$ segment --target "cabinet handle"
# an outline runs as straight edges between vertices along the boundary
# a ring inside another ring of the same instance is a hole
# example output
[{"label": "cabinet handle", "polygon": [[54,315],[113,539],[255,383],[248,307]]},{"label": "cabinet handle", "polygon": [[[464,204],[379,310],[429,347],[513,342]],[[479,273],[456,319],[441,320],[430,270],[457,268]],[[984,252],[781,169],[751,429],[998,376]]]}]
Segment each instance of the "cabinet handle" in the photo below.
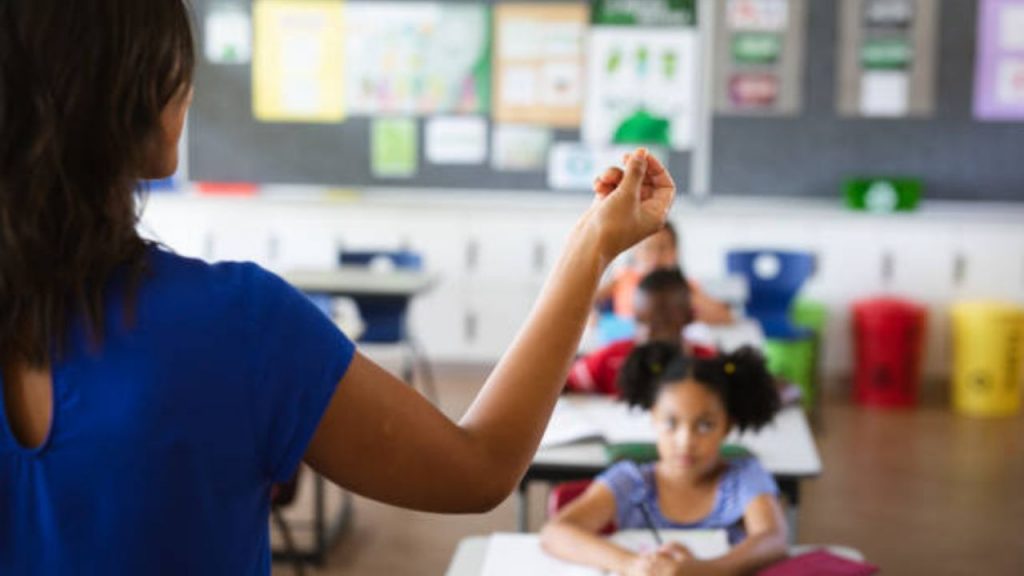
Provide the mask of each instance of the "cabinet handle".
[{"label": "cabinet handle", "polygon": [[959,287],[964,283],[967,275],[967,262],[966,257],[961,253],[957,253],[954,258],[953,269],[953,280],[954,286]]},{"label": "cabinet handle", "polygon": [[467,271],[472,272],[476,270],[479,258],[479,243],[475,240],[471,240],[467,243],[466,250],[466,265]]},{"label": "cabinet handle", "polygon": [[478,320],[475,312],[470,311],[465,314],[464,321],[464,337],[467,344],[473,344],[477,340],[478,326]]},{"label": "cabinet handle", "polygon": [[547,254],[546,253],[546,247],[542,241],[538,241],[534,244],[533,259],[533,264],[535,273],[542,274],[546,267]]}]

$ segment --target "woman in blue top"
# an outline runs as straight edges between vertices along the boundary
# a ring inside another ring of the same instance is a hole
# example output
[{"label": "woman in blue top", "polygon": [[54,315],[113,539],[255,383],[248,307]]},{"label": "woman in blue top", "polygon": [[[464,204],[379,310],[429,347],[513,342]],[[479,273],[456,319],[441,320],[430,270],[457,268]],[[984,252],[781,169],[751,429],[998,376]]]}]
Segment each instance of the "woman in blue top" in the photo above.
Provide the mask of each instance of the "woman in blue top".
[{"label": "woman in blue top", "polygon": [[268,506],[271,484],[289,478],[302,460],[344,488],[390,504],[439,512],[483,512],[505,499],[528,466],[567,374],[601,273],[618,254],[663,226],[676,190],[669,173],[642,149],[628,158],[626,170],[610,169],[595,182],[596,198],[574,229],[560,260],[528,321],[463,418],[455,424],[408,387],[363,357],[302,295],[275,276],[249,263],[210,264],[178,256],[138,236],[135,190],[138,179],[164,177],[176,171],[178,140],[192,93],[193,41],[184,0],[3,0],[0,9],[0,388],[0,575],[36,574],[269,574]]},{"label": "woman in blue top", "polygon": [[[579,498],[568,505],[543,529],[543,544],[549,552],[565,559],[631,576],[725,574],[748,574],[786,555],[786,526],[773,479],[754,458],[725,459],[720,456],[721,444],[731,429],[757,429],[770,421],[780,405],[777,391],[760,355],[749,347],[715,359],[689,359],[674,344],[652,343],[634,350],[621,371],[620,384],[626,401],[651,409],[658,434],[658,463],[642,465],[624,461],[603,472]],[[618,529],[647,529],[644,514],[648,514],[656,527],[666,529],[706,528],[727,529],[732,548],[727,555],[710,561],[696,560],[684,546],[672,543],[654,552],[639,555],[598,537],[598,531],[613,521]]]}]

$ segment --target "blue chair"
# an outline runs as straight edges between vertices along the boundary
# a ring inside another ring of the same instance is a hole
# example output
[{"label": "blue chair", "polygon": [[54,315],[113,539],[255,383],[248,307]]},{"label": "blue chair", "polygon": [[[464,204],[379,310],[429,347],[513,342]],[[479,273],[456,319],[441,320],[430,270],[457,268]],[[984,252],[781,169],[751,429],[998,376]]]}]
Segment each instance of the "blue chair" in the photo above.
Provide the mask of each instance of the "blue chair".
[{"label": "blue chair", "polygon": [[[366,328],[358,341],[365,343],[396,343],[408,340],[406,317],[409,299],[403,296],[377,296],[361,295],[353,298]],[[420,254],[406,250],[397,251],[343,251],[339,253],[338,261],[341,266],[358,266],[371,268],[380,263],[398,270],[419,271],[423,270],[423,260]]]},{"label": "blue chair", "polygon": [[[423,379],[422,384],[424,395],[435,403],[437,399],[431,366],[408,330],[407,315],[410,298],[406,296],[366,295],[351,296],[355,303],[364,324],[364,331],[358,340],[359,344],[386,345],[392,344],[403,346],[406,352],[403,356],[401,373],[405,381],[415,386],[416,367],[419,366]],[[422,255],[410,250],[368,250],[364,251],[339,251],[338,264],[344,267],[367,267],[373,269],[380,267],[408,271],[421,271],[424,267]]]},{"label": "blue chair", "polygon": [[769,250],[751,250],[747,251],[732,251],[727,254],[728,273],[746,278],[749,286],[749,295],[745,308],[747,315],[755,319],[762,325],[766,338],[784,340],[796,340],[813,336],[813,331],[794,325],[790,319],[791,307],[803,284],[816,272],[816,256],[810,253]]}]

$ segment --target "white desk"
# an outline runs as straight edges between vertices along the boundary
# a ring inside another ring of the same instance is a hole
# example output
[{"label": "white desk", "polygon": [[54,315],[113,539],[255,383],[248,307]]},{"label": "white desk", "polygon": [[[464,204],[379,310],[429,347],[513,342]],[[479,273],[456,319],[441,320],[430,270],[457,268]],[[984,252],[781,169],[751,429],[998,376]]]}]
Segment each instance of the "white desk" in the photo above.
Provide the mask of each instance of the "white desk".
[{"label": "white desk", "polygon": [[[593,568],[569,563],[550,556],[543,551],[539,534],[503,534],[497,533],[487,537],[470,537],[461,541],[446,574],[450,576],[480,576],[484,573],[491,574],[528,574],[532,576],[591,576],[603,572]],[[725,530],[662,530],[661,535],[665,542],[679,542],[686,546],[697,558],[706,559],[719,557],[727,553],[729,549]],[[649,531],[643,530],[626,530],[615,533],[610,539],[619,545],[631,550],[652,550],[657,545]]]},{"label": "white desk", "polygon": [[388,271],[379,271],[361,266],[354,266],[325,270],[296,270],[283,274],[284,279],[303,292],[336,296],[412,296],[426,291],[434,285],[436,278],[431,274],[419,271],[396,270]]},{"label": "white desk", "polygon": [[[799,484],[801,480],[819,475],[822,470],[821,460],[805,414],[799,406],[789,406],[780,411],[773,422],[757,433],[730,436],[727,441],[745,447],[756,455],[766,470],[772,473],[789,503],[789,520],[793,539],[798,531],[796,521],[799,502]],[[540,449],[536,454],[519,487],[518,522],[520,531],[528,530],[527,501],[527,490],[529,482],[540,481],[552,483],[593,477],[611,465],[602,442],[592,441]],[[573,397],[572,402],[609,402],[606,397]]]},{"label": "white desk", "polygon": [[[489,536],[473,536],[461,540],[444,576],[480,576],[485,562],[489,540]],[[862,562],[866,559],[857,549],[841,546],[804,545],[791,547],[789,551],[789,556],[797,556],[823,548],[834,554],[856,562]]]}]

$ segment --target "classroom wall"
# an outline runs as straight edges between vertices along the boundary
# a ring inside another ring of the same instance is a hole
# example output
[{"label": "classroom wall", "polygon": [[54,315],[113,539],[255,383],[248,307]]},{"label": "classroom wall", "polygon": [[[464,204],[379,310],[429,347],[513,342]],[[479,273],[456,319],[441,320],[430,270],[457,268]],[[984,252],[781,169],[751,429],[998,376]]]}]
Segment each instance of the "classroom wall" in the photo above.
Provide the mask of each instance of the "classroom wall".
[{"label": "classroom wall", "polygon": [[[503,352],[539,292],[573,222],[589,202],[585,196],[514,195],[507,197],[429,192],[377,192],[365,198],[344,195],[331,200],[295,189],[270,190],[258,198],[231,198],[173,194],[151,196],[143,216],[143,230],[179,252],[211,260],[252,259],[278,272],[299,267],[326,268],[334,265],[338,248],[413,248],[424,253],[428,267],[440,276],[437,288],[413,305],[412,326],[430,357],[440,361],[492,362]],[[694,278],[715,279],[725,275],[725,253],[732,248],[771,247],[813,250],[820,256],[818,275],[806,286],[805,295],[826,303],[832,312],[824,347],[824,370],[830,375],[848,375],[851,370],[849,303],[858,298],[884,293],[904,294],[928,305],[931,310],[926,373],[932,378],[947,375],[950,352],[946,306],[958,298],[991,297],[1024,300],[1024,206],[984,204],[933,204],[914,215],[882,216],[846,212],[825,202],[722,199],[701,207],[682,200],[672,214],[683,235],[685,265]]]}]

